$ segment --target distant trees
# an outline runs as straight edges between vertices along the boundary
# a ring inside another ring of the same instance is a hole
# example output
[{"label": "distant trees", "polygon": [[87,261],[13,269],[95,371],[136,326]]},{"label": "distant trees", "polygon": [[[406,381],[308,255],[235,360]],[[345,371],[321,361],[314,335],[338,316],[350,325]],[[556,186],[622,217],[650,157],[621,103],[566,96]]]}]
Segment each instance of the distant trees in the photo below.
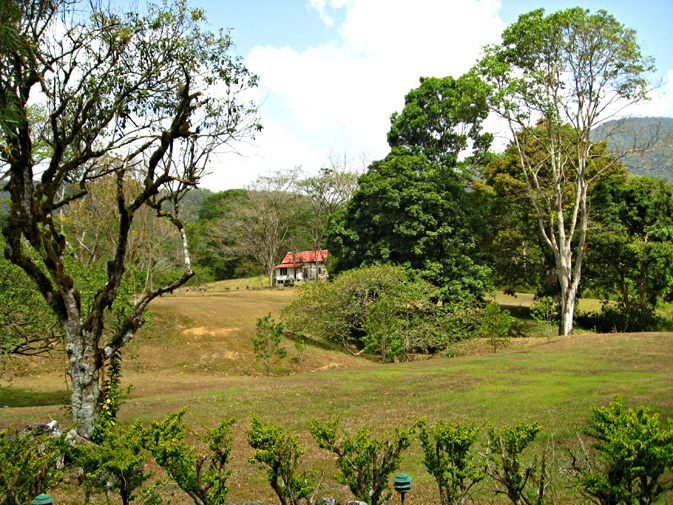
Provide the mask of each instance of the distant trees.
[{"label": "distant trees", "polygon": [[[7,111],[0,119],[0,175],[11,198],[9,214],[3,225],[6,258],[23,270],[54,313],[63,329],[71,387],[72,418],[82,436],[90,436],[99,413],[101,372],[107,359],[133,338],[148,304],[156,297],[182,285],[193,276],[184,226],[178,211],[181,197],[199,182],[211,154],[225,143],[248,137],[258,130],[255,106],[242,100],[240,93],[256,84],[256,78],[229,52],[232,42],[227,33],[213,34],[203,30],[204,13],[181,2],[150,5],[141,13],[132,11],[123,14],[81,2],[31,0],[3,5],[3,32],[11,33],[6,51],[0,52],[0,110]],[[147,206],[173,225],[180,237],[183,272],[160,287],[147,291],[129,306],[113,334],[103,339],[107,311],[118,301],[136,221]],[[68,263],[70,248],[59,217],[86,197],[98,180],[110,180],[116,206],[115,244],[100,278],[90,285],[77,278],[77,267]],[[85,287],[90,288],[90,303],[83,304]],[[33,114],[32,102],[39,103],[41,114]]]},{"label": "distant trees", "polygon": [[[491,88],[489,102],[491,109],[507,121],[517,150],[529,200],[536,216],[540,232],[548,249],[552,252],[561,295],[560,334],[567,334],[572,330],[575,305],[586,251],[589,219],[587,200],[589,187],[601,175],[602,169],[590,175],[588,167],[597,154],[591,141],[591,132],[601,122],[628,104],[645,100],[647,88],[646,74],[653,68],[651,59],[642,55],[633,30],[626,28],[604,10],[591,14],[583,8],[573,8],[546,15],[541,8],[521,16],[518,21],[504,31],[501,45],[489,46],[476,68]],[[549,185],[542,185],[540,169],[549,166]],[[542,157],[530,155],[530,144]]]},{"label": "distant trees", "polygon": [[665,181],[646,177],[633,178],[622,174],[602,181],[596,187],[590,196],[590,204],[595,211],[592,217],[593,230],[588,242],[586,285],[603,300],[616,300],[626,320],[625,329],[642,330],[636,321],[651,313],[663,301],[673,298],[673,187]]}]

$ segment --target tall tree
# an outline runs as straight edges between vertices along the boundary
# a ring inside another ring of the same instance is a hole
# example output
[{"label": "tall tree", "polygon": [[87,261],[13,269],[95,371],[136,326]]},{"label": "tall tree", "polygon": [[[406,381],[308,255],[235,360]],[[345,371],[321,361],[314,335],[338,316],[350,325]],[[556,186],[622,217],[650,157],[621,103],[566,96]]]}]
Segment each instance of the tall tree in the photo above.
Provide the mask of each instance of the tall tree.
[{"label": "tall tree", "polygon": [[[504,31],[501,45],[488,47],[476,68],[492,88],[490,108],[506,120],[516,145],[529,199],[537,217],[538,225],[546,245],[554,255],[556,274],[560,285],[562,305],[559,334],[567,334],[572,330],[575,305],[587,243],[589,216],[587,201],[588,188],[601,173],[588,174],[587,168],[591,159],[597,156],[590,140],[592,130],[626,105],[646,99],[647,84],[646,75],[653,67],[651,59],[642,55],[634,31],[625,27],[605,11],[593,13],[581,8],[572,8],[545,16],[543,8],[521,16],[518,21]],[[551,169],[551,195],[541,186],[540,169],[548,164]],[[533,142],[538,150],[544,151],[544,157],[529,157],[526,142]],[[566,139],[564,131],[566,123],[572,126],[572,136]],[[574,189],[567,193],[568,182]]]},{"label": "tall tree", "polygon": [[417,271],[422,278],[443,289],[444,298],[455,301],[473,296],[480,297],[492,289],[490,263],[490,256],[479,252],[480,234],[487,229],[483,216],[482,202],[478,194],[466,191],[465,183],[460,174],[440,164],[429,162],[424,155],[416,155],[404,148],[395,148],[385,159],[373,163],[366,174],[360,177],[360,187],[344,210],[334,215],[327,237],[327,244],[332,254],[338,256],[337,268],[341,270],[379,263],[398,264]]},{"label": "tall tree", "polygon": [[[203,30],[205,19],[203,10],[187,8],[185,2],[150,4],[140,12],[117,13],[94,2],[30,0],[23,2],[5,2],[2,7],[12,9],[11,26],[22,42],[20,49],[0,52],[0,108],[15,106],[20,120],[1,122],[2,176],[11,198],[11,208],[3,230],[6,258],[24,270],[56,315],[63,329],[71,386],[72,419],[82,436],[90,436],[100,410],[102,369],[106,360],[133,338],[148,304],[157,296],[172,291],[193,276],[183,224],[177,211],[182,195],[197,184],[212,153],[222,145],[253,134],[258,129],[254,105],[243,102],[240,94],[257,81],[229,52],[232,42],[226,31],[215,34]],[[132,306],[122,324],[109,339],[102,340],[106,310],[116,303],[124,271],[134,218],[147,205],[171,222],[183,238],[184,272],[168,284],[144,293]],[[107,176],[113,177],[118,217],[115,249],[101,283],[93,289],[91,304],[82,304],[81,287],[67,262],[67,241],[56,215],[88,194],[89,182]],[[37,128],[28,112],[31,101],[40,102],[47,118],[45,128]],[[140,181],[136,191],[129,195],[125,190],[129,177]]]}]

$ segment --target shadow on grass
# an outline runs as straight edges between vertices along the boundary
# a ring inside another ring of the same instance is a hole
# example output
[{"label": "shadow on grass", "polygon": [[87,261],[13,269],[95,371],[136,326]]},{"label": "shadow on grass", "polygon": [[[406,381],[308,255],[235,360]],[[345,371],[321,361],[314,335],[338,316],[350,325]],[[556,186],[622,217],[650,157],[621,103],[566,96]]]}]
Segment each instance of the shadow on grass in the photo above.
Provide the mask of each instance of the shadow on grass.
[{"label": "shadow on grass", "polygon": [[69,400],[69,393],[65,391],[41,392],[10,387],[8,388],[0,388],[0,408],[5,407],[30,407],[41,406],[64,405],[68,404]]}]

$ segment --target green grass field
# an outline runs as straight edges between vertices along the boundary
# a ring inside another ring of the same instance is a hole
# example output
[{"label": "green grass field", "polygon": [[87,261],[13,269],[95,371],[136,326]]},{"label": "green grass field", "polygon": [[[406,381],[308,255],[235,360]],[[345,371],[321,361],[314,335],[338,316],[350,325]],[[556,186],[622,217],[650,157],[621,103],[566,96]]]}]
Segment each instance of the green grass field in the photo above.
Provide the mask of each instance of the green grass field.
[{"label": "green grass field", "polygon": [[[298,436],[309,451],[304,458],[307,465],[326,472],[319,495],[335,497],[344,503],[351,498],[346,489],[328,477],[334,472],[333,459],[310,439],[306,423],[313,418],[324,420],[333,415],[343,414],[342,426],[350,432],[365,425],[378,432],[412,424],[416,417],[427,416],[431,422],[441,419],[499,423],[539,420],[545,428],[538,438],[541,445],[553,440],[559,465],[577,440],[577,428],[588,416],[591,403],[606,405],[615,394],[622,394],[628,406],[643,404],[662,414],[662,419],[673,416],[673,333],[571,335],[566,337],[514,339],[508,348],[493,354],[487,345],[473,344],[474,355],[455,358],[436,357],[405,363],[381,365],[323,347],[309,347],[300,358],[290,341],[285,342],[290,356],[274,368],[275,376],[267,378],[254,358],[249,337],[255,330],[255,319],[270,312],[275,318],[294,290],[226,290],[222,285],[209,287],[208,292],[190,293],[156,300],[151,327],[144,329],[125,353],[123,384],[135,387],[119,414],[125,421],[138,417],[147,422],[188,405],[187,423],[197,430],[215,425],[222,417],[237,416],[231,489],[227,502],[240,504],[248,500],[277,504],[275,496],[264,480],[264,473],[246,461],[253,451],[246,444],[244,431],[249,425],[248,416],[251,411],[267,422],[283,425]],[[0,380],[0,427],[57,419],[67,425],[64,364],[59,357],[12,360]],[[437,503],[435,486],[420,465],[420,445],[416,442],[406,454],[401,470],[414,477],[414,488],[405,501],[408,505]],[[76,488],[54,491],[58,503],[80,501]],[[573,503],[562,489],[557,492],[556,503]],[[478,503],[495,503],[492,493],[483,492]],[[172,503],[189,503],[187,495],[177,494]],[[512,299],[525,306],[526,301],[520,297]]]}]

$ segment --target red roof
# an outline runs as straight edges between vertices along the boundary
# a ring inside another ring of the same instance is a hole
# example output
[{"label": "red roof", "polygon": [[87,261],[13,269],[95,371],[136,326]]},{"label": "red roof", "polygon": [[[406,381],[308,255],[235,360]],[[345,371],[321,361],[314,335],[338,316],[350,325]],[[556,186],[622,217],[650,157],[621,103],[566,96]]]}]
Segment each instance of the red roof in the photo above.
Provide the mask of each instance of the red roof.
[{"label": "red roof", "polygon": [[285,256],[281,263],[274,268],[284,268],[301,266],[305,263],[310,262],[324,262],[329,254],[327,249],[324,250],[289,252]]}]

